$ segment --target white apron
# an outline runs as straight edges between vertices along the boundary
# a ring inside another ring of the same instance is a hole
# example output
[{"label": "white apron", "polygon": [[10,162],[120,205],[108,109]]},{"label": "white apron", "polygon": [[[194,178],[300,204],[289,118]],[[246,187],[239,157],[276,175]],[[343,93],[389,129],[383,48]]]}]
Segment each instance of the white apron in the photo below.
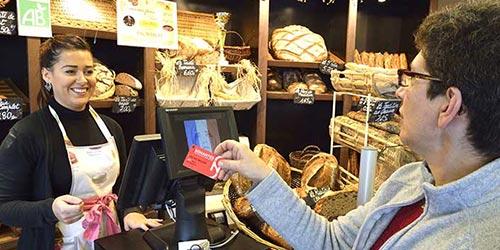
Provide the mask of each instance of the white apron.
[{"label": "white apron", "polygon": [[102,144],[89,146],[73,146],[67,135],[64,127],[57,114],[53,108],[49,106],[49,110],[57,122],[64,139],[65,145],[70,163],[72,176],[72,182],[70,191],[70,195],[78,197],[84,200],[84,216],[78,221],[71,224],[66,224],[58,221],[57,225],[63,236],[63,240],[62,249],[94,249],[93,241],[98,238],[120,232],[114,201],[118,198],[112,193],[112,188],[115,183],[119,173],[119,160],[118,151],[113,137],[102,120],[90,105],[89,110],[100,130],[106,138],[107,142]]}]

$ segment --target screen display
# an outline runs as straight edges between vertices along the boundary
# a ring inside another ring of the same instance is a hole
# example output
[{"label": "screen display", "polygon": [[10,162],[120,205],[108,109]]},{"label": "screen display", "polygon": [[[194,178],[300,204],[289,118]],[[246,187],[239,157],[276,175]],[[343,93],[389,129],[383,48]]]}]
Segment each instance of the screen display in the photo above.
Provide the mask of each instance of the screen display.
[{"label": "screen display", "polygon": [[199,146],[209,151],[213,151],[217,145],[221,142],[219,133],[218,128],[217,119],[204,119],[202,120],[188,120],[184,121],[184,128],[186,136],[188,149],[193,145]]}]

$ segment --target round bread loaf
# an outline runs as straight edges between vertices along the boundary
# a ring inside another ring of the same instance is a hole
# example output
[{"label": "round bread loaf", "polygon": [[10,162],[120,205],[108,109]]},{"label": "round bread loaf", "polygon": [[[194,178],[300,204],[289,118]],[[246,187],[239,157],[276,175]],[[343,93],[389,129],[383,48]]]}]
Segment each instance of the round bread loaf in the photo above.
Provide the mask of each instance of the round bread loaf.
[{"label": "round bread loaf", "polygon": [[307,84],[309,89],[314,91],[315,94],[322,94],[326,92],[327,90],[327,88],[324,82],[320,79],[311,79],[305,84]]},{"label": "round bread loaf", "polygon": [[116,75],[114,71],[109,69],[105,65],[95,62],[94,65],[94,70],[96,81],[96,85],[92,96],[89,100],[101,100],[109,98],[113,95],[115,91],[115,87],[114,80]]},{"label": "round bread loaf", "polygon": [[304,26],[296,25],[291,25],[273,31],[271,38],[270,45],[276,59],[279,59],[292,61],[317,62],[327,59],[328,55],[324,39],[318,34],[314,33]]},{"label": "round bread loaf", "polygon": [[254,153],[265,162],[267,166],[271,167],[277,171],[277,172],[289,186],[291,182],[291,168],[288,162],[272,147],[265,144],[257,144],[254,149]]},{"label": "round bread loaf", "polygon": [[339,191],[331,195],[327,196],[320,199],[316,204],[314,208],[314,211],[319,214],[331,221],[335,219],[339,216],[342,216],[346,214],[357,207],[357,191]]},{"label": "round bread loaf", "polygon": [[129,86],[125,85],[124,85],[119,84],[115,86],[115,96],[122,96],[137,97],[138,95],[138,94],[137,90],[134,89]]},{"label": "round bread loaf", "polygon": [[311,187],[322,188],[327,187],[332,188],[338,173],[338,162],[334,156],[326,153],[318,153],[309,160],[305,165],[303,170],[303,174],[301,180],[301,187],[305,189],[306,193]]},{"label": "round bread loaf", "polygon": [[115,79],[115,82],[125,85],[126,85],[137,90],[141,90],[142,88],[142,83],[137,79],[131,75],[127,73],[122,72],[117,75]]}]

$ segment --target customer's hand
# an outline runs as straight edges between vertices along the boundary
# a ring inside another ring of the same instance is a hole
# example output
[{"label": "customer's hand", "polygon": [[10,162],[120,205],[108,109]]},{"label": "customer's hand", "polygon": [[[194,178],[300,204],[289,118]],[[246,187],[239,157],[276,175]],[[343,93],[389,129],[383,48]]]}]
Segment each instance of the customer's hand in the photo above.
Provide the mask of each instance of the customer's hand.
[{"label": "customer's hand", "polygon": [[218,162],[221,169],[218,175],[218,179],[222,180],[226,180],[233,174],[237,172],[243,176],[248,178],[255,182],[259,182],[269,175],[272,169],[266,166],[266,164],[252,151],[245,145],[233,140],[226,140],[217,146],[214,151],[215,154],[220,156],[225,159]]},{"label": "customer's hand", "polygon": [[132,229],[140,228],[146,231],[153,227],[157,227],[161,225],[161,219],[150,219],[146,218],[143,214],[134,212],[131,212],[124,217],[124,226],[126,231],[128,231]]},{"label": "customer's hand", "polygon": [[73,223],[79,220],[83,215],[83,201],[79,198],[74,196],[68,195],[63,195],[56,198],[52,204],[52,210],[54,214],[58,220],[64,223],[69,224]]}]

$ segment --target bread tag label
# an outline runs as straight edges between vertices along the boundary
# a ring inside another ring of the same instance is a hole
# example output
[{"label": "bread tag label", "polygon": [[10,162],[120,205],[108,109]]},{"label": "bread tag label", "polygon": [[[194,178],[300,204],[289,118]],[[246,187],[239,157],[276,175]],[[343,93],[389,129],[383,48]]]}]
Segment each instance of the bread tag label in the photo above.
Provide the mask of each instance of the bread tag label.
[{"label": "bread tag label", "polygon": [[138,98],[136,97],[120,96],[116,96],[112,107],[112,112],[115,113],[130,113],[134,111],[137,106],[137,102]]},{"label": "bread tag label", "polygon": [[24,104],[21,98],[9,98],[5,99],[0,99],[0,121],[9,120],[14,120],[22,118],[23,112],[23,108]]},{"label": "bread tag label", "polygon": [[330,188],[326,187],[322,187],[324,188],[315,188],[308,191],[307,195],[304,199],[307,205],[311,206],[309,207],[314,207],[315,205],[318,201],[320,199],[329,191],[331,191]]},{"label": "bread tag label", "polygon": [[315,98],[314,92],[313,90],[305,89],[297,89],[294,94],[294,103],[297,104],[303,104],[310,105],[314,104]]},{"label": "bread tag label", "polygon": [[213,179],[217,179],[216,178],[220,170],[218,163],[222,158],[216,155],[211,152],[200,147],[194,144],[190,149],[184,160],[183,165],[187,168]]}]

